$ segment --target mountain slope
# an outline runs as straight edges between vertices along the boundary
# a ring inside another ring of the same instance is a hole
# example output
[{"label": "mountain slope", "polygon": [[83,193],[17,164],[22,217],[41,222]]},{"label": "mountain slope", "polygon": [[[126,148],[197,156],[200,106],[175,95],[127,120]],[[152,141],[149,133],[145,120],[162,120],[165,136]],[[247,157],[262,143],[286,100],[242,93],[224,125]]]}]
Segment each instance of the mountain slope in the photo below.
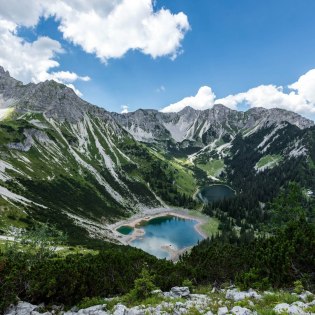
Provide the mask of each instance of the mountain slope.
[{"label": "mountain slope", "polygon": [[[298,181],[307,189],[315,191],[314,175],[315,155],[315,128],[313,122],[294,113],[283,110],[255,108],[244,112],[238,112],[219,105],[204,111],[198,111],[188,107],[178,113],[163,113],[153,110],[141,110],[127,114],[110,113],[81,99],[70,88],[52,81],[24,85],[12,77],[0,67],[0,232],[7,234],[10,229],[29,227],[37,221],[52,223],[69,234],[71,242],[83,244],[91,238],[102,239],[111,238],[111,232],[105,225],[144,208],[157,207],[165,204],[195,208],[198,201],[192,199],[199,186],[222,182],[231,184],[241,198],[251,195],[256,197],[253,203],[255,207],[261,202],[266,202],[288,181]],[[267,197],[257,192],[260,186]],[[269,187],[274,178],[274,190]],[[246,217],[252,213],[246,210]]]},{"label": "mountain slope", "polygon": [[[0,69],[0,110],[2,114],[0,125],[0,187],[2,218],[2,228],[9,222],[21,227],[30,224],[32,220],[47,221],[56,224],[70,233],[77,234],[78,226],[84,228],[80,230],[86,237],[88,231],[90,236],[102,238],[111,236],[103,225],[122,216],[126,216],[144,207],[155,207],[161,205],[160,196],[164,194],[150,173],[153,169],[160,172],[158,177],[166,187],[173,185],[175,169],[154,155],[147,149],[135,141],[105,110],[92,105],[82,100],[69,88],[53,81],[24,85]],[[173,195],[178,194],[175,188]]]},{"label": "mountain slope", "polygon": [[[116,120],[131,134],[138,140],[163,151],[168,154],[185,160],[205,173],[210,179],[215,181],[220,179],[226,181],[231,180],[231,176],[224,171],[228,167],[232,168],[231,163],[244,157],[246,153],[238,154],[238,142],[236,138],[240,136],[244,139],[244,143],[249,143],[247,150],[256,157],[250,170],[257,173],[276,166],[280,163],[295,157],[308,155],[308,145],[302,140],[304,131],[314,126],[314,122],[295,113],[280,109],[253,108],[245,112],[239,112],[228,108],[222,105],[215,105],[212,109],[201,111],[188,107],[177,113],[163,113],[153,110],[138,110],[132,113],[124,114],[113,114]],[[255,138],[255,145],[251,144]]]},{"label": "mountain slope", "polygon": [[226,134],[233,136],[239,132],[246,133],[250,133],[256,130],[286,121],[302,129],[315,125],[313,122],[295,113],[280,109],[274,109],[254,108],[244,112],[239,112],[228,108],[222,105],[215,105],[213,108],[201,111],[188,107],[177,113],[164,113],[153,110],[138,110],[134,112],[125,114],[117,114],[113,113],[113,115],[122,126],[139,141],[148,142],[156,142],[169,141],[183,145],[188,141],[194,142],[193,146],[198,147],[203,147],[207,145],[214,139],[223,138]]}]

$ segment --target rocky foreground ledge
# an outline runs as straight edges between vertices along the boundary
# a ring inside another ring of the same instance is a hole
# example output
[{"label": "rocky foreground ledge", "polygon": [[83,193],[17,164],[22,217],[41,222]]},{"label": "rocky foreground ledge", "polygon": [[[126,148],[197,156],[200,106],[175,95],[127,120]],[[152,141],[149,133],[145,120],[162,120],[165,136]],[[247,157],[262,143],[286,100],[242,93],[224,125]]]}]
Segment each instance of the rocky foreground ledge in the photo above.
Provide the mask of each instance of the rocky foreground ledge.
[{"label": "rocky foreground ledge", "polygon": [[[113,304],[118,298],[104,299],[104,304],[96,305],[83,309],[75,307],[68,311],[64,310],[62,306],[51,306],[49,311],[43,305],[33,305],[29,303],[20,301],[17,305],[12,305],[5,313],[5,315],[110,315],[172,315],[170,314],[180,315],[184,314],[191,315],[203,314],[204,315],[222,315],[235,314],[233,315],[271,314],[294,315],[315,314],[315,297],[313,293],[305,291],[300,294],[284,292],[285,291],[259,293],[253,290],[241,291],[234,287],[222,290],[213,290],[204,294],[192,294],[188,287],[174,287],[168,292],[163,292],[160,290],[153,291],[152,295],[156,297],[159,303],[140,305],[132,307],[128,307],[118,302]],[[282,297],[283,303],[276,302]]]}]

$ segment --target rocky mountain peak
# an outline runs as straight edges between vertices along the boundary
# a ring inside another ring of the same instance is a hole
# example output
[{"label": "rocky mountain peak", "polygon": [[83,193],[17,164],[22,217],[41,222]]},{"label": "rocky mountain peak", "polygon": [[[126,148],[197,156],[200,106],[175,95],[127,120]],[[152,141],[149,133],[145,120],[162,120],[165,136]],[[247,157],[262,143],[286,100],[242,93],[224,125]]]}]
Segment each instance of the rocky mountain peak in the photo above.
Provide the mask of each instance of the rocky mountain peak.
[{"label": "rocky mountain peak", "polygon": [[[58,83],[52,80],[48,80],[37,84],[31,83],[25,85],[21,82],[11,77],[8,71],[5,71],[3,67],[0,66],[0,92],[2,107],[14,107],[18,113],[34,112],[43,113],[48,117],[54,118],[61,121],[67,120],[70,122],[75,122],[79,120],[83,117],[84,112],[88,110],[90,104],[84,101],[70,88],[63,84]],[[92,104],[90,109],[93,109]]]},{"label": "rocky mountain peak", "polygon": [[179,110],[178,115],[185,115],[190,114],[194,113],[193,114],[199,111],[200,110],[197,110],[191,107],[191,106],[188,106],[184,107],[180,112]]},{"label": "rocky mountain peak", "polygon": [[231,109],[226,106],[222,104],[214,104],[212,108],[214,109],[212,110],[223,111],[230,111]]},{"label": "rocky mountain peak", "polygon": [[10,75],[9,71],[6,71],[1,65],[0,67],[0,76],[3,76],[10,77]]}]

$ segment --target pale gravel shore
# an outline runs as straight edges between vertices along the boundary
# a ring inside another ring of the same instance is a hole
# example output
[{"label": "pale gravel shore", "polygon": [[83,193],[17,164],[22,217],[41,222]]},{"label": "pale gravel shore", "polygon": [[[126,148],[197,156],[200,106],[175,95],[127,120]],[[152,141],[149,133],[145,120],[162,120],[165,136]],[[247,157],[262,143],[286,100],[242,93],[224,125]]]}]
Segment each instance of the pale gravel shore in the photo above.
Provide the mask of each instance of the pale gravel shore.
[{"label": "pale gravel shore", "polygon": [[[204,238],[209,237],[201,230],[201,226],[207,221],[204,219],[190,214],[188,209],[175,208],[162,207],[158,208],[154,208],[146,209],[128,218],[107,226],[112,230],[114,236],[123,244],[128,245],[134,240],[144,235],[144,230],[137,227],[140,222],[147,221],[151,220],[151,219],[168,215],[193,220],[197,222],[195,226],[196,231]],[[180,250],[175,250],[166,245],[162,248],[166,250],[171,254],[171,260],[178,260],[179,255],[190,249],[192,247],[188,247]],[[118,232],[117,229],[122,226],[129,226],[134,228],[133,233],[129,235],[124,235]]]}]

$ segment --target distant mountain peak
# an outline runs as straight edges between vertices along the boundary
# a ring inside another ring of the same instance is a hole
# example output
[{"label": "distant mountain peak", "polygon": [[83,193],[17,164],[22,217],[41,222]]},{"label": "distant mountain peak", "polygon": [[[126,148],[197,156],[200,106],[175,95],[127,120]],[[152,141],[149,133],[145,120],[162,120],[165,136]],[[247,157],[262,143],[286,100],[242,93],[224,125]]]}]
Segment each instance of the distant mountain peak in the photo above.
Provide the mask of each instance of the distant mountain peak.
[{"label": "distant mountain peak", "polygon": [[6,71],[1,65],[0,67],[0,76],[3,76],[10,77],[10,75],[9,71]]},{"label": "distant mountain peak", "polygon": [[194,108],[190,106],[188,106],[184,107],[181,111],[178,112],[179,115],[183,114],[192,113],[198,112],[200,110],[194,109]]},{"label": "distant mountain peak", "polygon": [[152,110],[144,110],[128,113],[128,120],[124,119],[122,115],[118,114],[112,114],[120,124],[138,140],[146,142],[167,141],[171,140],[177,143],[181,143],[185,146],[185,141],[189,141],[200,147],[205,146],[217,137],[222,137],[226,135],[231,138],[240,132],[245,132],[249,130],[257,131],[263,128],[285,123],[285,122],[303,129],[314,126],[314,122],[296,113],[280,109],[251,108],[245,113],[241,111],[233,110],[221,104],[215,104],[212,108],[204,110],[197,110],[189,106],[176,113],[171,113],[155,112],[151,116]]}]

